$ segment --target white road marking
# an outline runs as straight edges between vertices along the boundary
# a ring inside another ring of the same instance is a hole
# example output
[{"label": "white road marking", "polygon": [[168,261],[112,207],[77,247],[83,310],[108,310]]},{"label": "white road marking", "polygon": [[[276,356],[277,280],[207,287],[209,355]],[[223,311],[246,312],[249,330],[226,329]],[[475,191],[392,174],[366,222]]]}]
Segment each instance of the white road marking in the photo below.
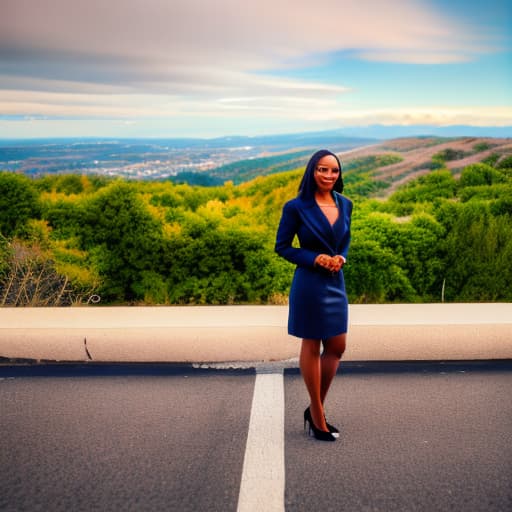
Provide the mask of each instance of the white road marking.
[{"label": "white road marking", "polygon": [[257,373],[256,375],[249,427],[241,481],[238,505],[238,512],[253,512],[257,510],[268,512],[284,512],[285,472],[284,439],[284,392],[283,373]]}]

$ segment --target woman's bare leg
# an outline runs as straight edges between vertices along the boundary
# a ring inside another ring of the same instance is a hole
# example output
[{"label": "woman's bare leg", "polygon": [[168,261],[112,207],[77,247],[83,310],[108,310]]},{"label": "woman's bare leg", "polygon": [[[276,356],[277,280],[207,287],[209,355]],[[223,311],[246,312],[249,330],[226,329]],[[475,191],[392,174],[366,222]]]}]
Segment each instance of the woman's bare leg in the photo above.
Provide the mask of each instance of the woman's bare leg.
[{"label": "woman's bare leg", "polygon": [[324,349],[321,358],[320,367],[321,365],[321,376],[320,399],[323,406],[328,391],[333,379],[336,374],[340,360],[346,348],[346,333],[345,333],[329,338],[324,343]]},{"label": "woman's bare leg", "polygon": [[302,376],[310,397],[310,410],[313,422],[317,428],[324,431],[328,431],[325,420],[321,397],[321,385],[322,377],[321,373],[320,340],[310,339],[303,339],[301,349],[299,362]]}]

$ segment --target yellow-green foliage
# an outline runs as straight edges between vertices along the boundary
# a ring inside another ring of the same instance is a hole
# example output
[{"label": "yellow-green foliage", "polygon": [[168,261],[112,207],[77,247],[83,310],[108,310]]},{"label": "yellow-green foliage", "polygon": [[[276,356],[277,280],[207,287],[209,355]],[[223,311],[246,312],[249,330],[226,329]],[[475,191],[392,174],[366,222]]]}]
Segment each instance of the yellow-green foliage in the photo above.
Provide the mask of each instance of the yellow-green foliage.
[{"label": "yellow-green foliage", "polygon": [[74,288],[85,291],[90,290],[91,293],[99,287],[100,282],[100,278],[96,271],[92,266],[88,264],[88,255],[87,251],[81,250],[75,246],[76,240],[65,241],[57,240],[52,243],[52,251],[55,262],[55,268],[59,273],[67,276]]},{"label": "yellow-green foliage", "polygon": [[[185,304],[285,303],[294,267],[274,254],[273,250],[276,230],[284,203],[296,196],[303,168],[258,178],[238,186],[229,181],[223,186],[203,187],[167,182],[130,182],[83,176],[58,176],[30,181],[4,176],[3,183],[14,183],[24,203],[15,232],[5,229],[0,255],[0,284],[10,268],[6,243],[14,236],[28,247],[36,245],[54,270],[68,282],[79,296],[98,291],[105,303]],[[400,188],[387,200],[369,197],[379,186],[372,184],[372,166],[396,162],[397,156],[383,155],[375,159],[367,159],[346,170],[346,194],[354,200],[352,242],[345,274],[350,300],[354,302],[408,302],[448,300],[512,300],[512,172],[498,162],[468,166],[457,179],[446,169],[437,170]],[[0,212],[0,225],[7,226],[9,214]],[[9,204],[16,205],[13,195]]]}]

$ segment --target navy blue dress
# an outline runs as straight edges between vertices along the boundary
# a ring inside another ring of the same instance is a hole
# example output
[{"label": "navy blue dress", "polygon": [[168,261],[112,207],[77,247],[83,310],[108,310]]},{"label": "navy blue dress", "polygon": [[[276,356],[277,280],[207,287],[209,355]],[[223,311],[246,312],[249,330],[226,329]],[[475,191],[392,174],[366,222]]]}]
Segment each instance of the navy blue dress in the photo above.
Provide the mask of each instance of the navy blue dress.
[{"label": "navy blue dress", "polygon": [[[289,302],[288,333],[299,338],[324,339],[346,332],[348,323],[348,302],[345,287],[343,271],[333,273],[321,267],[313,265],[318,254],[341,255],[346,258],[350,242],[350,229],[352,201],[336,192],[332,192],[338,208],[338,218],[332,226],[314,199],[303,199],[298,197],[285,204],[277,233],[275,249],[278,254],[297,266],[294,275],[290,291]],[[291,246],[296,234],[301,248]]]}]

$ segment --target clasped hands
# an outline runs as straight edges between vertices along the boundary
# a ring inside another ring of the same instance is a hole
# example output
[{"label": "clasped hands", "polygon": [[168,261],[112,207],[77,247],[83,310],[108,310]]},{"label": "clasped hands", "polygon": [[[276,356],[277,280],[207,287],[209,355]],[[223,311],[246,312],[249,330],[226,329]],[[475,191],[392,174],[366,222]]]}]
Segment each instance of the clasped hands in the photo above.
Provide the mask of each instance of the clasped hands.
[{"label": "clasped hands", "polygon": [[316,257],[314,264],[320,266],[332,272],[338,272],[343,266],[345,262],[344,258],[340,255],[330,256],[326,254],[321,254]]}]

